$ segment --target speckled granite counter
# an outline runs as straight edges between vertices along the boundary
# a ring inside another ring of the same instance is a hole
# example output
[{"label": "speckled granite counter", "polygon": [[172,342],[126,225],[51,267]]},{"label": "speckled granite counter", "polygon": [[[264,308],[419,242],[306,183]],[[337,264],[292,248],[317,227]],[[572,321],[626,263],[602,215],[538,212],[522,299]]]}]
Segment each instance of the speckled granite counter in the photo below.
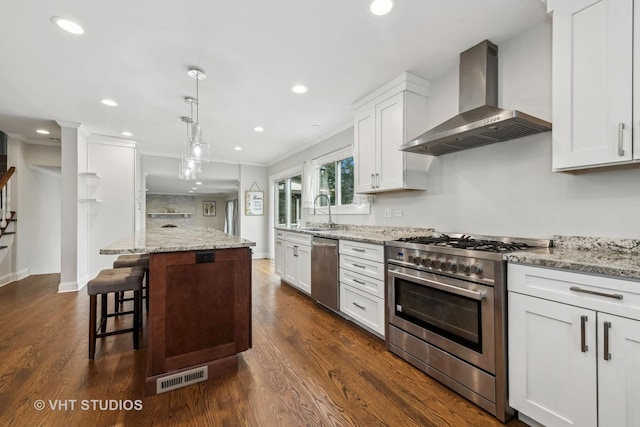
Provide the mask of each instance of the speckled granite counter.
[{"label": "speckled granite counter", "polygon": [[327,238],[348,240],[374,244],[384,244],[385,241],[394,240],[404,237],[409,237],[429,235],[435,231],[431,228],[386,227],[385,226],[351,225],[336,224],[333,228],[324,228],[325,224],[311,224],[310,227],[274,227],[278,230],[288,231],[314,235]]},{"label": "speckled granite counter", "polygon": [[155,253],[200,250],[225,249],[255,246],[255,242],[230,235],[218,230],[200,227],[201,228],[162,228],[148,229],[145,234],[140,234],[122,239],[100,250],[100,254],[110,255],[117,254],[144,253]]},{"label": "speckled granite counter", "polygon": [[515,252],[504,255],[504,259],[509,262],[527,264],[545,267],[563,269],[582,273],[602,275],[636,280],[640,280],[640,240],[630,239],[617,239],[571,236],[553,236],[554,248]]}]

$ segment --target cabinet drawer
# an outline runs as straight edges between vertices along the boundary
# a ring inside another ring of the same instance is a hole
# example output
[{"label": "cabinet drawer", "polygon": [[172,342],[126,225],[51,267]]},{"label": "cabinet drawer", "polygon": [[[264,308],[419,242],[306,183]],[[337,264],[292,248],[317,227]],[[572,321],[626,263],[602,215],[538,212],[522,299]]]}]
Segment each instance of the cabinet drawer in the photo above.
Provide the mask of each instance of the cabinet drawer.
[{"label": "cabinet drawer", "polygon": [[276,229],[274,235],[275,235],[275,239],[284,239],[285,237],[285,231]]},{"label": "cabinet drawer", "polygon": [[379,298],[384,298],[384,281],[371,278],[346,269],[340,269],[340,282],[347,284],[353,287],[368,293]]},{"label": "cabinet drawer", "polygon": [[340,287],[340,305],[341,311],[349,316],[355,321],[384,337],[385,328],[384,309],[384,301],[367,293],[341,282]]},{"label": "cabinet drawer", "polygon": [[339,245],[339,251],[341,254],[350,255],[369,260],[379,262],[384,262],[384,246],[372,244],[357,242],[346,240],[340,240]]},{"label": "cabinet drawer", "polygon": [[312,237],[312,235],[300,233],[290,232],[286,232],[285,234],[285,238],[287,242],[306,245],[311,245]]},{"label": "cabinet drawer", "polygon": [[509,263],[508,268],[507,283],[509,291],[520,293],[576,306],[630,318],[640,320],[640,282],[553,269]]},{"label": "cabinet drawer", "polygon": [[340,268],[349,270],[358,274],[370,277],[379,280],[384,281],[384,264],[380,262],[376,262],[348,255],[340,254]]}]

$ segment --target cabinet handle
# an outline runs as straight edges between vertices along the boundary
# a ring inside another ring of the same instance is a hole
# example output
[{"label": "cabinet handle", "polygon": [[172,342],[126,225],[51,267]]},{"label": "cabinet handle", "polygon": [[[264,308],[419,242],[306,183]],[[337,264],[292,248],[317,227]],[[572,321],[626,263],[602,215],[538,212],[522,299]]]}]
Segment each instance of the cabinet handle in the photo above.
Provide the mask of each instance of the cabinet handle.
[{"label": "cabinet handle", "polygon": [[355,267],[363,269],[366,269],[366,266],[364,265],[357,264],[353,263],[355,264],[351,264]]},{"label": "cabinet handle", "polygon": [[586,335],[585,337],[586,332],[586,328],[587,316],[582,314],[581,319],[581,352],[585,353],[588,351],[588,347],[586,344]]},{"label": "cabinet handle", "polygon": [[570,289],[571,291],[589,294],[606,297],[621,300],[623,299],[623,295],[614,293],[612,294],[604,293],[596,291],[589,290],[583,289],[577,286],[571,286]]},{"label": "cabinet handle", "polygon": [[376,188],[379,188],[380,184],[380,177],[379,173],[374,174],[376,175]]},{"label": "cabinet handle", "polygon": [[352,248],[353,251],[364,253],[365,251],[365,249],[357,248]]},{"label": "cabinet handle", "polygon": [[352,303],[352,304],[361,309],[366,311],[366,307],[358,304],[359,303],[353,302]]},{"label": "cabinet handle", "polygon": [[352,278],[352,281],[359,284],[364,285],[366,285],[366,282],[363,281],[355,278]]},{"label": "cabinet handle", "polygon": [[621,121],[618,125],[618,155],[623,157],[625,153],[623,147],[624,134],[625,124]]},{"label": "cabinet handle", "polygon": [[372,173],[371,176],[371,188],[375,188],[375,174]]},{"label": "cabinet handle", "polygon": [[611,327],[611,322],[604,322],[604,360],[609,361],[607,360],[611,360],[611,354],[609,351],[609,331]]},{"label": "cabinet handle", "polygon": [[294,251],[294,256],[297,257],[298,257],[298,246],[295,246],[293,247]]}]

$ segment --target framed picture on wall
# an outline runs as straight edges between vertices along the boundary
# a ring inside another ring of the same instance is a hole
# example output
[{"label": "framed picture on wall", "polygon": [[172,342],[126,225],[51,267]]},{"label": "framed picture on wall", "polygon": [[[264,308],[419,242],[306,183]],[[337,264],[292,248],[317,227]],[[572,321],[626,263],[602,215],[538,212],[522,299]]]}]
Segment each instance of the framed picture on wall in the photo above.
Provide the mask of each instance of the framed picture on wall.
[{"label": "framed picture on wall", "polygon": [[203,204],[203,216],[215,216],[216,214],[216,202],[214,201],[204,201]]}]

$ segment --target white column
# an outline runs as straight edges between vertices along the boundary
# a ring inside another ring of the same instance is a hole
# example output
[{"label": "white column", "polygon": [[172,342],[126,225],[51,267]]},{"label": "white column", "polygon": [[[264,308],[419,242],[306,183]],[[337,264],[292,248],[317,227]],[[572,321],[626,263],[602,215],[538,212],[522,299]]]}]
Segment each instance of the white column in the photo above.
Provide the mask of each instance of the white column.
[{"label": "white column", "polygon": [[59,292],[77,291],[86,284],[87,279],[87,217],[86,204],[78,204],[79,193],[78,189],[79,183],[79,171],[86,171],[86,157],[87,135],[79,122],[57,122],[61,127],[61,174],[62,200],[61,207],[62,211],[61,220],[61,272],[59,288]]}]

